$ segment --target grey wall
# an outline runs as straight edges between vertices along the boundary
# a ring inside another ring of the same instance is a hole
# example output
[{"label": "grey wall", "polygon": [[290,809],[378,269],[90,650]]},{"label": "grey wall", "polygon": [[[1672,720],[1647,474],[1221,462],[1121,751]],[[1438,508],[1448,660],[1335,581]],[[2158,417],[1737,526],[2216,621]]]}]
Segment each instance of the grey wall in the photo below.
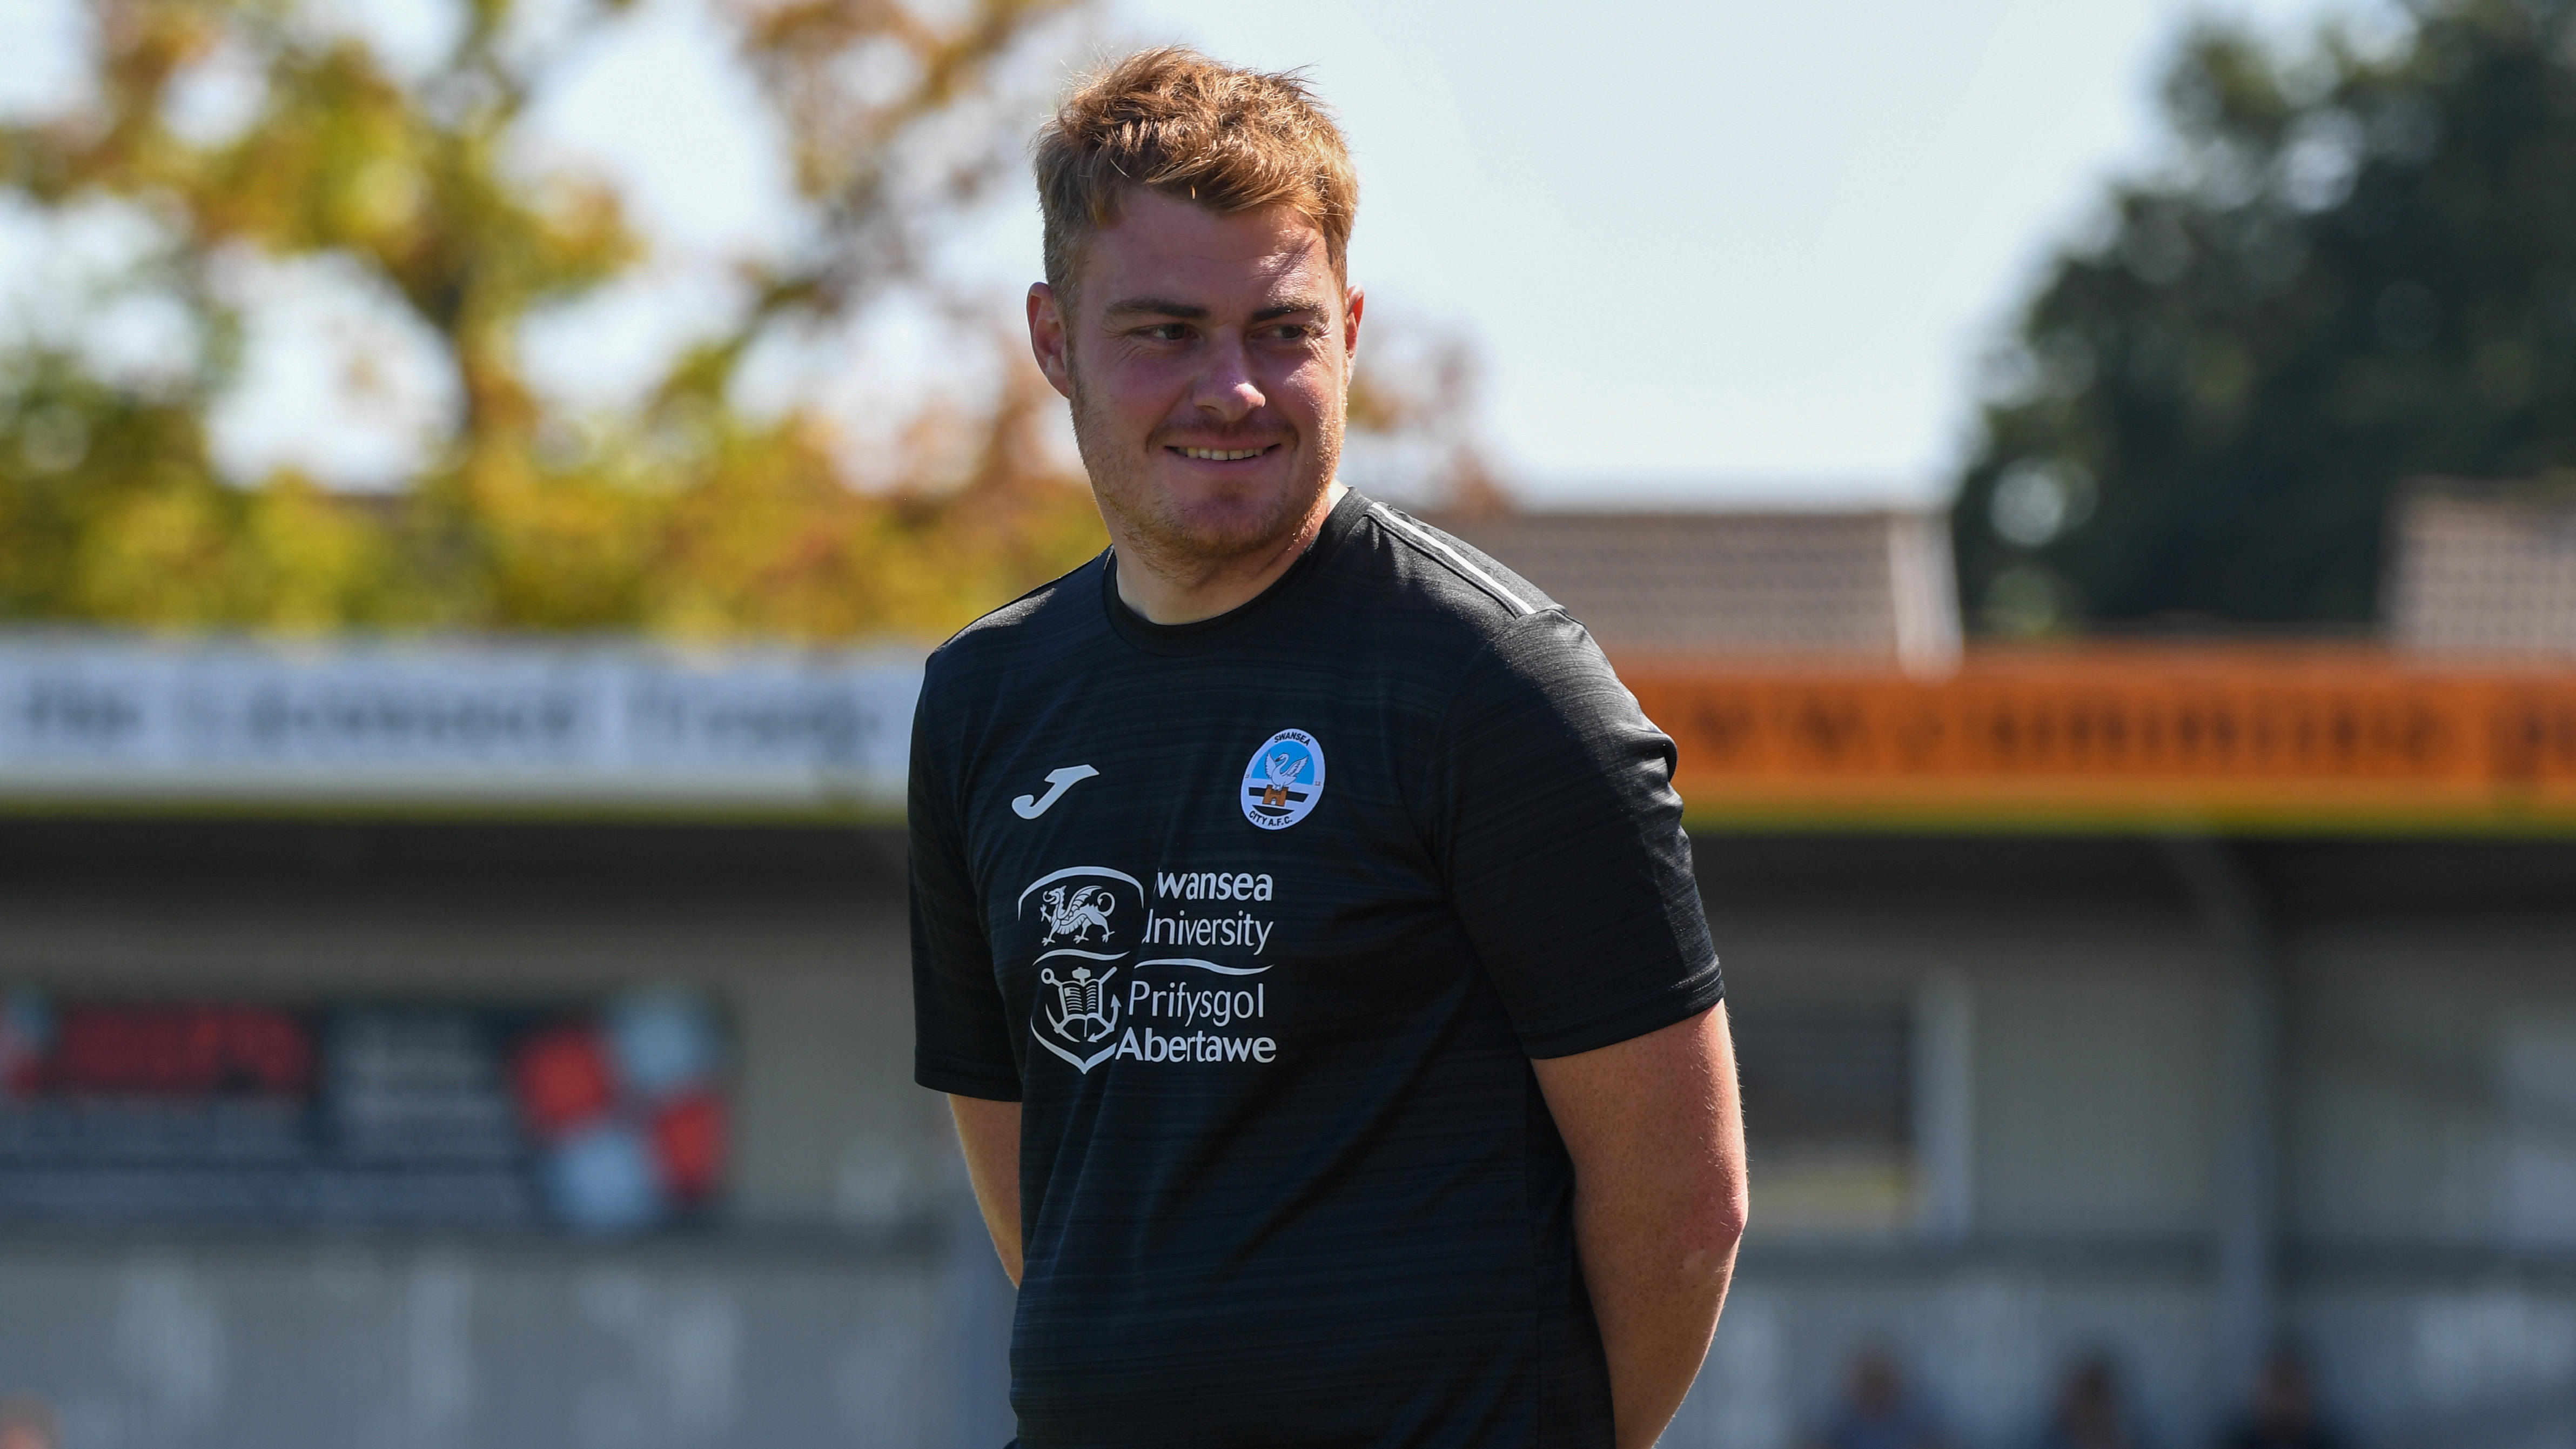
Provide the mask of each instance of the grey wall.
[{"label": "grey wall", "polygon": [[[38,1389],[66,1412],[71,1446],[999,1444],[998,1349],[1009,1301],[963,1202],[944,1112],[909,1080],[909,1005],[896,842],[862,833],[22,824],[0,828],[0,983],[547,998],[652,980],[692,983],[722,1003],[737,1035],[737,1162],[727,1228],[701,1240],[601,1243],[361,1237],[337,1242],[65,1233],[0,1238],[0,1389]],[[2209,929],[2155,842],[1705,837],[1698,849],[1734,1007],[1756,1030],[1764,1003],[1849,993],[1949,1003],[1959,1021],[1955,1057],[1926,1056],[1919,1091],[1956,1097],[1957,1131],[1919,1144],[1914,1181],[1928,1208],[1864,1231],[1767,1214],[1757,1163],[1754,1233],[1710,1362],[1668,1445],[1780,1449],[1829,1409],[1856,1346],[1892,1344],[1971,1447],[2025,1443],[2071,1356],[2104,1348],[2123,1365],[2158,1446],[2203,1444],[2242,1387],[2213,1349],[2221,979]],[[2552,845],[2278,843],[2244,852],[2282,943],[2280,1292],[2284,1321],[2314,1350],[2329,1400],[2375,1444],[2566,1445],[2576,1406],[2576,857]]]},{"label": "grey wall", "polygon": [[340,1449],[677,1449],[700,1446],[953,1443],[957,1404],[922,1387],[946,1382],[957,1331],[936,1260],[921,1252],[690,1246],[586,1250],[557,1245],[108,1243],[16,1242],[0,1252],[0,1359],[12,1389],[40,1391],[56,1408],[72,1449],[192,1449],[196,1446],[336,1446]]},{"label": "grey wall", "polygon": [[[2202,1444],[2242,1399],[2239,1369],[2218,1359],[2212,1252],[2224,1097],[2216,1048],[2221,978],[2211,930],[2156,841],[1840,840],[1750,837],[1700,840],[1703,879],[1743,1021],[1770,999],[1945,982],[1972,1020],[1972,1202],[1963,1222],[1824,1237],[1764,1216],[1761,1170],[1738,1294],[1672,1445],[1777,1446],[1830,1411],[1849,1355],[1868,1342],[1893,1346],[1969,1444],[2027,1443],[2072,1358],[2105,1349],[2129,1375],[2154,1444]],[[2327,1401],[2372,1444],[2576,1445],[2576,856],[2555,844],[2270,842],[2239,851],[2275,928],[2281,981],[2278,1306],[2284,1329],[2312,1352]]]},{"label": "grey wall", "polygon": [[970,1214],[943,1106],[910,1082],[910,1005],[897,842],[850,832],[394,829],[173,823],[82,826],[23,823],[0,829],[0,983],[100,992],[562,1001],[642,983],[686,984],[720,1005],[732,1029],[733,1168],[724,1228],[709,1237],[623,1242],[362,1235],[336,1242],[51,1230],[0,1237],[0,1392],[38,1392],[64,1416],[68,1449],[210,1446],[761,1446],[997,1444],[1009,1290]]}]

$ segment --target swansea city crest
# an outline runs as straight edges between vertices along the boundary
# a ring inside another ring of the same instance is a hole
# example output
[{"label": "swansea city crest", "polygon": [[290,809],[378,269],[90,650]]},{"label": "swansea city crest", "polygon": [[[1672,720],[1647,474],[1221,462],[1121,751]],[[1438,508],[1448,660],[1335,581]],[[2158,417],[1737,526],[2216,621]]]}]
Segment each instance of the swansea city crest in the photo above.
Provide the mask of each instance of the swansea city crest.
[{"label": "swansea city crest", "polygon": [[1266,740],[1249,761],[1242,782],[1240,803],[1247,820],[1264,830],[1283,829],[1300,821],[1314,808],[1325,786],[1326,762],[1321,744],[1306,731],[1285,728]]}]

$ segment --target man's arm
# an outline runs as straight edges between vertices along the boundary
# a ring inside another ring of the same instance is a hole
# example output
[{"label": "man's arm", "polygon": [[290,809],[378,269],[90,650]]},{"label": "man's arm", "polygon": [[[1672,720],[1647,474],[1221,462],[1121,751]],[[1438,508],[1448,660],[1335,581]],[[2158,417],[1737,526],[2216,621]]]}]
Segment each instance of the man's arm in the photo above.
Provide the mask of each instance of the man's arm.
[{"label": "man's arm", "polygon": [[1016,1288],[1024,1272],[1019,1194],[1019,1166],[1022,1107],[1018,1102],[989,1100],[954,1094],[948,1095],[974,1194],[1003,1267]]},{"label": "man's arm", "polygon": [[1630,1041],[1533,1064],[1542,1092],[1576,1169],[1575,1230],[1579,1259],[1608,1359],[1618,1449],[1649,1449],[1684,1399],[1711,1342],[1748,1212],[1743,1139],[1734,1063],[1723,1002],[1705,1012]]}]

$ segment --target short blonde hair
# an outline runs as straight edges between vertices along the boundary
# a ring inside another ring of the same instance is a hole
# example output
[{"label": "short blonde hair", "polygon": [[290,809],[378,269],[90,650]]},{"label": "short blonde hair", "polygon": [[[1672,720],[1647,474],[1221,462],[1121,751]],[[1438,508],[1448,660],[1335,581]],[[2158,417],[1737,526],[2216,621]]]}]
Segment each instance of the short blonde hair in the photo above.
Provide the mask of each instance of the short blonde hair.
[{"label": "short blonde hair", "polygon": [[1095,232],[1116,222],[1121,193],[1139,185],[1225,214],[1284,203],[1309,218],[1323,234],[1334,278],[1347,286],[1346,251],[1357,204],[1357,176],[1345,141],[1328,110],[1299,75],[1225,67],[1193,49],[1172,45],[1132,54],[1092,78],[1068,96],[1035,140],[1034,167],[1044,223],[1044,270],[1049,286],[1067,297],[1084,251]]}]

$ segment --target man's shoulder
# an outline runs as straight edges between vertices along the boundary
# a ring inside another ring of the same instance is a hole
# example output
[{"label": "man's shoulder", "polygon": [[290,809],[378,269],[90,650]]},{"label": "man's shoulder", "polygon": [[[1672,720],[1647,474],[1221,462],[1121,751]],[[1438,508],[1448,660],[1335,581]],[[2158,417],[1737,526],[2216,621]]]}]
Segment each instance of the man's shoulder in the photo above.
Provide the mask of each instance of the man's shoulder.
[{"label": "man's shoulder", "polygon": [[958,686],[979,679],[1020,672],[1036,663],[1057,658],[1076,643],[1086,624],[1096,623],[1103,554],[999,607],[959,630],[931,654],[926,669],[926,686]]},{"label": "man's shoulder", "polygon": [[1508,722],[1515,730],[1546,717],[1582,732],[1618,734],[1643,718],[1612,664],[1583,625],[1518,573],[1454,535],[1382,504],[1372,503],[1351,542],[1362,545],[1360,566],[1378,573],[1364,617],[1378,663],[1406,679],[1451,727],[1472,731]]},{"label": "man's shoulder", "polygon": [[1367,612],[1371,635],[1390,639],[1394,650],[1432,667],[1431,676],[1447,682],[1442,696],[1453,701],[1464,691],[1497,700],[1531,693],[1551,695],[1616,683],[1615,673],[1586,629],[1550,597],[1506,565],[1454,535],[1382,503],[1371,502],[1351,541],[1360,557],[1357,566],[1376,574]]},{"label": "man's shoulder", "polygon": [[1371,612],[1385,611],[1382,622],[1485,642],[1500,638],[1534,616],[1562,614],[1555,601],[1510,568],[1448,532],[1383,503],[1370,500],[1343,548],[1346,569],[1365,579]]}]

